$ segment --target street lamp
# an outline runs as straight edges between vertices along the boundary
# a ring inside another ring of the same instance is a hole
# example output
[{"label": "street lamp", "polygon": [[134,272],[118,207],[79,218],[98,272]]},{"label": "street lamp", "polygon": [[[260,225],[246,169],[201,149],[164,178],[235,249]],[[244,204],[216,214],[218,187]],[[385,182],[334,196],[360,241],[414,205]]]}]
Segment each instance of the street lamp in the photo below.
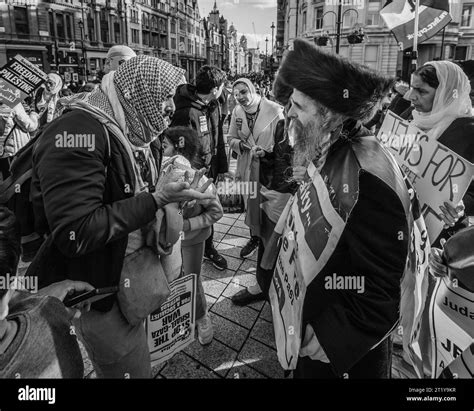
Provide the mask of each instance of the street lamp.
[{"label": "street lamp", "polygon": [[272,24],[270,28],[271,28],[272,32],[272,41],[271,56],[273,56],[274,44],[274,32],[275,26],[273,21]]},{"label": "street lamp", "polygon": [[273,72],[273,62],[274,44],[274,32],[275,26],[273,21],[271,27],[272,33],[272,44],[270,60],[271,66],[270,73],[272,76]]},{"label": "street lamp", "polygon": [[268,69],[268,40],[269,42],[268,37],[266,37],[265,42],[266,42],[266,46],[265,61],[265,68]]},{"label": "street lamp", "polygon": [[[336,54],[339,54],[340,48],[341,26],[343,17],[347,12],[354,11],[357,16],[356,18],[358,22],[358,11],[352,8],[345,10],[342,14],[342,1],[339,1],[338,10],[337,14],[333,11],[329,11],[324,13],[321,18],[322,23],[324,20],[324,16],[330,13],[334,14],[336,18]],[[364,35],[363,30],[361,29],[355,31],[347,37],[350,44],[359,43],[363,41]],[[326,45],[329,36],[329,32],[326,33],[328,34],[321,37],[317,40],[318,45]]]},{"label": "street lamp", "polygon": [[82,19],[80,19],[78,24],[79,24],[80,29],[81,33],[81,40],[82,56],[83,60],[84,76],[87,82],[87,78],[88,66],[87,57],[84,40],[84,23]]}]

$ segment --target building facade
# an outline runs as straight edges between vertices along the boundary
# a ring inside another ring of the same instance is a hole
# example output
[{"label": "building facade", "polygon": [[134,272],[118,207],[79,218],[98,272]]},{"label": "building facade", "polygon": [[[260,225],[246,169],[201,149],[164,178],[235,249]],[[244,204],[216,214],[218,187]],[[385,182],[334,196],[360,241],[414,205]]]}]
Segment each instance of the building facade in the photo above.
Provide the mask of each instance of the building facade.
[{"label": "building facade", "polygon": [[[380,15],[381,8],[385,5],[385,1],[379,0],[342,0],[342,11],[339,21],[341,28],[340,47],[339,54],[345,56],[354,61],[367,65],[390,75],[406,77],[409,72],[411,62],[410,51],[400,51],[394,37],[388,29]],[[278,0],[277,17],[276,46],[277,61],[281,61],[283,54],[297,37],[306,38],[317,43],[319,37],[329,37],[327,44],[320,46],[332,51],[336,51],[336,32],[338,21],[338,0]],[[472,49],[474,44],[474,23],[472,16],[474,5],[465,0],[451,3],[451,14],[453,19],[446,29],[427,41],[419,45],[418,51],[419,57],[419,65],[434,59],[467,60],[474,57]],[[356,44],[350,44],[346,36],[356,31],[360,33],[361,29],[364,35],[363,42]]]},{"label": "building facade", "polygon": [[68,78],[87,79],[94,79],[103,67],[108,49],[115,44],[127,44],[138,53],[159,57],[187,70],[189,80],[193,78],[197,70],[206,63],[207,56],[204,23],[200,15],[197,0],[87,0],[6,0],[1,0],[0,5],[0,67],[19,52],[46,72],[56,71]]}]

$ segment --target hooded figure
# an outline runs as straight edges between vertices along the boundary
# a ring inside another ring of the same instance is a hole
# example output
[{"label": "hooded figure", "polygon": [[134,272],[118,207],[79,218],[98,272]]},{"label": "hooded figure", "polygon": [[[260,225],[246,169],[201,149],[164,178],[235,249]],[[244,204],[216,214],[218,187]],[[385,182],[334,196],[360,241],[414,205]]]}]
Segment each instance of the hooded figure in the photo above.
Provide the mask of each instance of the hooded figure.
[{"label": "hooded figure", "polygon": [[58,100],[60,91],[61,91],[63,84],[62,78],[56,73],[49,73],[44,89],[43,87],[38,90],[35,96],[35,109],[37,113],[40,113],[40,127],[46,123],[50,123],[56,116],[56,104]]},{"label": "hooded figure", "polygon": [[413,222],[409,192],[404,177],[395,161],[361,124],[371,118],[381,100],[389,91],[392,81],[368,68],[326,52],[306,41],[297,39],[282,64],[274,85],[275,95],[286,95],[291,88],[288,134],[293,146],[293,165],[307,167],[306,174],[295,195],[291,197],[275,227],[274,236],[266,248],[261,265],[265,269],[273,267],[274,271],[270,293],[276,342],[280,364],[286,369],[295,369],[294,376],[298,378],[386,378],[390,376],[390,334],[399,319],[400,283],[406,268]]},{"label": "hooded figure", "polygon": [[[166,208],[173,203],[211,197],[189,189],[189,183],[172,183],[161,186],[156,190],[161,163],[160,148],[156,146],[157,138],[168,125],[169,116],[174,109],[173,94],[183,77],[183,70],[157,58],[146,56],[139,56],[122,64],[117,71],[105,75],[99,89],[60,100],[63,114],[44,129],[34,148],[31,196],[35,213],[35,222],[38,233],[48,236],[30,271],[40,279],[40,287],[66,278],[86,281],[98,288],[121,285],[120,293],[125,286],[122,272],[135,261],[135,272],[144,276],[144,271],[173,277],[159,260],[162,254],[172,255],[174,243],[179,240],[179,232],[182,228],[182,218],[176,212],[168,213]],[[122,301],[115,294],[92,304],[91,312],[83,314],[75,324],[78,335],[84,342],[99,377],[123,378],[126,372],[130,378],[151,376],[150,358],[143,321],[135,324],[126,313]],[[130,290],[135,289],[134,281],[130,280]],[[169,266],[176,267],[173,260]]]}]

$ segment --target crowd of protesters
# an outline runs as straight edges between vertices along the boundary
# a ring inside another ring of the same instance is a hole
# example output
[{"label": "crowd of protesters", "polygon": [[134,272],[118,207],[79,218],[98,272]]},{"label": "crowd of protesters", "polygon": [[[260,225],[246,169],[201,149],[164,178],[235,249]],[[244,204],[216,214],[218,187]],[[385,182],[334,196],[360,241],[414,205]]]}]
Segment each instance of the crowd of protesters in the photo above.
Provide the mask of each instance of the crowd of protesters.
[{"label": "crowd of protesters", "polygon": [[[226,260],[214,246],[214,226],[224,215],[216,187],[229,172],[229,157],[238,159],[234,182],[256,186],[255,196],[244,195],[245,219],[251,238],[239,254],[244,259],[258,251],[256,281],[232,297],[234,304],[244,305],[261,300],[271,301],[278,353],[292,354],[295,362],[287,364],[297,378],[390,378],[392,334],[401,317],[402,284],[406,281],[408,262],[414,253],[427,253],[419,239],[411,241],[414,221],[421,219],[415,191],[398,165],[375,139],[387,110],[391,110],[472,163],[474,158],[472,105],[469,80],[460,67],[448,61],[427,62],[412,74],[411,86],[328,53],[303,40],[296,40],[273,82],[256,72],[234,79],[214,66],[203,66],[189,84],[183,70],[157,58],[135,54],[128,46],[113,46],[107,55],[103,77],[95,83],[65,85],[60,75],[50,72],[44,85],[15,109],[0,104],[0,130],[5,141],[0,163],[4,183],[15,172],[11,162],[32,146],[28,194],[34,216],[20,216],[3,205],[0,209],[0,276],[15,275],[20,258],[31,264],[27,274],[40,279],[37,295],[0,289],[0,377],[82,377],[83,363],[75,338],[82,340],[99,378],[150,378],[151,363],[143,319],[157,307],[132,299],[124,292],[72,310],[60,304],[69,293],[120,285],[133,268],[145,278],[157,270],[168,283],[180,275],[197,274],[196,331],[199,344],[209,345],[215,335],[200,276],[204,258],[220,271],[229,268]],[[439,214],[446,227],[432,245],[430,260],[432,266],[428,292],[433,292],[435,278],[451,278],[441,249],[448,239],[469,225],[469,216],[474,215],[474,187],[472,183],[460,204],[445,203]],[[276,283],[283,274],[291,273],[303,294],[300,329],[295,332],[297,343],[281,347],[288,323],[278,321]],[[327,288],[327,279],[332,276],[351,276],[364,274],[364,290]],[[60,136],[93,136],[80,144],[62,145]],[[461,285],[472,294],[472,281],[461,271],[458,276]],[[24,231],[25,222],[31,218],[34,230]],[[349,90],[348,98],[340,90]],[[453,100],[453,90],[460,94]]]}]

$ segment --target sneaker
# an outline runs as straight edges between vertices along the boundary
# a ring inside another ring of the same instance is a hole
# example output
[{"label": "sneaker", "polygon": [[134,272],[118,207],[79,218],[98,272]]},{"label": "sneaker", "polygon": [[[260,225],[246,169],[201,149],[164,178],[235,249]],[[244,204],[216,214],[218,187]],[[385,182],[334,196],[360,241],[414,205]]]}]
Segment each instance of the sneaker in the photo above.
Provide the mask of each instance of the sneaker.
[{"label": "sneaker", "polygon": [[206,314],[204,317],[196,321],[197,325],[198,340],[201,345],[207,345],[211,343],[213,339],[213,326],[209,314]]},{"label": "sneaker", "polygon": [[213,266],[219,270],[223,270],[227,269],[228,265],[226,259],[219,254],[217,250],[213,247],[210,249],[205,251],[204,256],[204,258],[209,260],[212,262]]},{"label": "sneaker", "polygon": [[254,254],[258,247],[259,243],[259,238],[255,236],[254,235],[242,249],[240,253],[240,257],[242,258],[246,258]]}]

